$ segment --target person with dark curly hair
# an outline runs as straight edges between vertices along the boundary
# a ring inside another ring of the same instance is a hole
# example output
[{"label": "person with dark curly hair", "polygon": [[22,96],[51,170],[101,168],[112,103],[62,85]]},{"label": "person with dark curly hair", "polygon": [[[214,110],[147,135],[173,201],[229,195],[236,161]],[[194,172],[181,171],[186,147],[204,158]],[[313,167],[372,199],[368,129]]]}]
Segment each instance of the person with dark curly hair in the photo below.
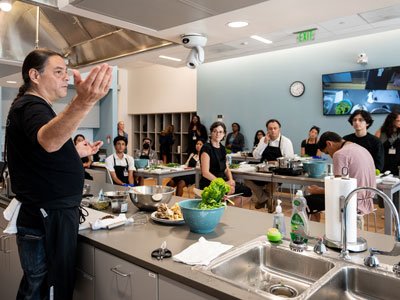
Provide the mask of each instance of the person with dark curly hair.
[{"label": "person with dark curly hair", "polygon": [[397,175],[399,174],[400,156],[400,113],[396,112],[389,113],[380,129],[374,134],[380,139],[383,144],[384,152],[384,162],[383,171],[391,171],[392,174]]},{"label": "person with dark curly hair", "polygon": [[196,146],[195,148],[198,139],[203,139],[201,140],[207,141],[208,139],[207,130],[205,126],[201,123],[201,118],[197,115],[193,115],[188,129],[188,145],[187,152],[188,154],[193,153],[196,151]]},{"label": "person with dark curly hair", "polygon": [[371,134],[367,131],[373,123],[373,120],[369,112],[362,110],[355,110],[349,117],[348,121],[353,127],[355,131],[354,133],[347,135],[343,137],[344,140],[359,144],[368,150],[374,160],[375,168],[382,172],[384,164],[384,150],[382,142],[375,136]]},{"label": "person with dark curly hair", "polygon": [[308,136],[308,138],[302,141],[301,146],[301,156],[312,156],[310,157],[317,156],[321,156],[321,152],[319,150],[317,145],[318,141],[318,137],[320,130],[320,128],[316,126],[312,126],[309,131]]},{"label": "person with dark curly hair", "polygon": [[231,132],[227,135],[225,147],[235,153],[243,150],[245,143],[244,137],[242,133],[240,133],[240,126],[239,124],[235,122],[236,123],[232,123],[232,132]]},{"label": "person with dark curly hair", "polygon": [[133,157],[129,155],[124,153],[127,147],[128,141],[126,137],[122,136],[118,136],[114,138],[113,142],[115,150],[115,153],[106,158],[105,163],[106,167],[110,174],[114,184],[120,185],[129,184],[134,184],[134,176],[133,172],[136,171]]},{"label": "person with dark curly hair", "polygon": [[253,150],[258,146],[259,142],[262,137],[265,137],[265,132],[262,130],[257,130],[254,137],[253,148]]}]

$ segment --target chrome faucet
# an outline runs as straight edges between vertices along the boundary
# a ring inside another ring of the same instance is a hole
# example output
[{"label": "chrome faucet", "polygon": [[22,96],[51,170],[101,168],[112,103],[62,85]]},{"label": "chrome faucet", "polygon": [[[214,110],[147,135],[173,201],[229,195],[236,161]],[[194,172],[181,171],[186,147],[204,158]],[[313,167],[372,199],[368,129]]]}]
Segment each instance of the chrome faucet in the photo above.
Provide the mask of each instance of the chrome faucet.
[{"label": "chrome faucet", "polygon": [[374,192],[383,198],[385,205],[385,209],[389,208],[394,216],[395,222],[395,242],[394,246],[392,250],[388,252],[370,248],[370,255],[364,259],[364,263],[366,266],[375,267],[379,265],[379,262],[375,255],[376,254],[391,256],[396,256],[400,255],[400,251],[399,216],[397,210],[392,201],[388,196],[381,191],[375,188],[369,187],[359,187],[350,192],[344,200],[343,214],[342,225],[343,223],[342,232],[342,249],[340,255],[340,257],[346,260],[350,260],[349,252],[347,248],[347,228],[346,224],[347,214],[347,206],[354,194],[360,191],[365,190],[373,191]]}]

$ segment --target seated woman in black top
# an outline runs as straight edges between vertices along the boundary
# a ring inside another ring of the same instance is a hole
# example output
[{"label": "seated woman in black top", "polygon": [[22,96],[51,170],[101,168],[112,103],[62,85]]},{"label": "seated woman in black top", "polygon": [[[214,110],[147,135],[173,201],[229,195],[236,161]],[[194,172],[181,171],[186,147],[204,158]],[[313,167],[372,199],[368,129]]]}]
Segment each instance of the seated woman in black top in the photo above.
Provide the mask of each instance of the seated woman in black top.
[{"label": "seated woman in black top", "polygon": [[309,137],[301,142],[301,156],[312,156],[310,157],[317,156],[321,156],[321,151],[319,150],[317,145],[318,141],[318,137],[320,130],[320,128],[316,126],[312,126],[310,130],[309,131]]},{"label": "seated woman in black top", "polygon": [[[91,156],[87,156],[89,157],[82,157],[81,160],[82,160],[83,166],[86,169],[90,169],[92,163],[92,159]],[[85,137],[81,134],[77,134],[74,138],[73,140],[74,144],[75,145],[85,140]],[[93,178],[86,170],[84,171],[85,179],[92,180],[93,180]]]},{"label": "seated woman in black top", "polygon": [[204,144],[200,152],[201,172],[200,189],[203,189],[209,185],[212,180],[219,177],[224,179],[231,187],[229,194],[243,193],[243,197],[250,197],[252,194],[251,190],[247,187],[241,184],[236,184],[233,178],[226,159],[226,152],[225,148],[221,143],[226,133],[226,128],[224,123],[218,121],[213,123],[210,128],[211,135],[209,143]]},{"label": "seated woman in black top", "polygon": [[[180,176],[172,178],[167,184],[169,186],[176,187],[176,196],[182,196],[183,194],[183,188],[193,184],[195,183],[195,175],[187,175],[185,176]],[[185,164],[186,166],[194,168],[200,163],[200,151],[203,145],[204,145],[204,141],[202,139],[198,139],[196,145],[196,153],[191,153]]]}]

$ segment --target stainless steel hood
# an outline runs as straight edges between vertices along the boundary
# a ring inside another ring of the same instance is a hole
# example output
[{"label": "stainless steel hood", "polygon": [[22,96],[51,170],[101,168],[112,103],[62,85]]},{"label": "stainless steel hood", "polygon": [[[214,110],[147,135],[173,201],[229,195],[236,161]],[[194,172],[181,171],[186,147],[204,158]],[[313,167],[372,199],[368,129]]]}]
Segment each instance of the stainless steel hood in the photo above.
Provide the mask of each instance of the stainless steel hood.
[{"label": "stainless steel hood", "polygon": [[[0,37],[2,42],[0,46],[0,60],[11,61],[22,61],[27,54],[35,48],[36,42],[36,33],[38,33],[38,46],[48,48],[61,53],[69,60],[69,67],[80,67],[121,57],[172,45],[172,42],[96,21],[79,16],[75,16],[61,11],[49,5],[36,6],[30,3],[15,1],[12,10],[8,13],[0,12]],[[39,9],[39,29],[37,32],[37,9]]]}]

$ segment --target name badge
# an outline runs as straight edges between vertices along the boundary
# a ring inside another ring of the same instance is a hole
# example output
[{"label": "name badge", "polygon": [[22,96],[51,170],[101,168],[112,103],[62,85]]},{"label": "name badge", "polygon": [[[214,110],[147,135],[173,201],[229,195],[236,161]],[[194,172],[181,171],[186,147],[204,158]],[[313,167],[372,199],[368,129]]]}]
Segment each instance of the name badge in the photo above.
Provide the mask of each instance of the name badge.
[{"label": "name badge", "polygon": [[396,153],[396,149],[393,147],[391,147],[390,149],[389,147],[388,154],[393,155],[397,154]]},{"label": "name badge", "polygon": [[123,175],[124,173],[124,177],[128,176],[128,172],[125,168]]}]

